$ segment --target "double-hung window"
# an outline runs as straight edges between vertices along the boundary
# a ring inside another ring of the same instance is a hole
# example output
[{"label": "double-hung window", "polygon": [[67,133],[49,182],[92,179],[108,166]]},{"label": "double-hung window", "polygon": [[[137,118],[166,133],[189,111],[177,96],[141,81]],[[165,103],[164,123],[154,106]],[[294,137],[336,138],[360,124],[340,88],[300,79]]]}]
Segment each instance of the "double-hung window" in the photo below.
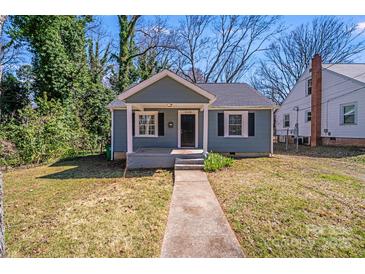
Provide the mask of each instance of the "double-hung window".
[{"label": "double-hung window", "polygon": [[312,91],[312,79],[308,79],[310,80],[307,80],[307,84],[306,95],[311,95]]},{"label": "double-hung window", "polygon": [[290,115],[288,114],[284,114],[284,118],[283,121],[284,119],[283,123],[285,128],[291,127],[290,126]]},{"label": "double-hung window", "polygon": [[135,113],[136,117],[135,128],[136,136],[139,137],[157,137],[158,135],[157,128],[158,130],[158,124],[157,126],[158,120],[157,118],[158,112],[152,111],[144,111],[142,112],[137,112]]},{"label": "double-hung window", "polygon": [[224,122],[225,128],[225,137],[248,137],[248,115],[247,111],[225,111],[224,114],[225,124]]},{"label": "double-hung window", "polygon": [[357,107],[356,103],[348,103],[350,104],[345,104],[341,105],[341,124],[346,125],[356,124],[357,116]]},{"label": "double-hung window", "polygon": [[311,111],[306,111],[305,114],[305,122],[310,122],[311,120]]}]

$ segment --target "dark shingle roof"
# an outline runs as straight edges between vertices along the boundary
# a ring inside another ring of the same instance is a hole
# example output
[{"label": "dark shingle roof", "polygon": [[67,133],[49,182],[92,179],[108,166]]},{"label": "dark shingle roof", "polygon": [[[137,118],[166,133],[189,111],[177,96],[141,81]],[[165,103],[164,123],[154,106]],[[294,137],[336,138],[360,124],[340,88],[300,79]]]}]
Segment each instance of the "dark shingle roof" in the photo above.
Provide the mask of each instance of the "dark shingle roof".
[{"label": "dark shingle roof", "polygon": [[[212,106],[217,107],[238,107],[242,106],[263,107],[269,107],[274,106],[274,103],[269,99],[264,96],[247,84],[243,83],[212,83],[208,84],[197,84],[197,86],[216,96],[216,100],[213,102]],[[116,99],[107,106],[110,108],[118,108],[125,107],[125,102]]]},{"label": "dark shingle roof", "polygon": [[110,103],[109,103],[107,107],[111,109],[112,108],[121,108],[126,107],[126,105],[123,101],[116,99],[115,99]]},{"label": "dark shingle roof", "polygon": [[198,86],[207,91],[215,95],[217,99],[211,104],[216,107],[220,107],[247,106],[254,106],[269,107],[275,105],[272,101],[261,94],[253,88],[247,84],[243,83],[214,83],[210,84],[198,84]]}]

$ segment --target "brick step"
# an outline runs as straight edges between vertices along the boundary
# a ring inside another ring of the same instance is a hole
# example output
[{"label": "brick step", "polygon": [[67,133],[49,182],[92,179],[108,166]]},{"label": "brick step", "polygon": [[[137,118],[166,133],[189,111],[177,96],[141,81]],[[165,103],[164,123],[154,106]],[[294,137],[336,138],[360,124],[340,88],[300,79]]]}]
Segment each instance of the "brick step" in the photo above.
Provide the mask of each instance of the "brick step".
[{"label": "brick step", "polygon": [[175,164],[175,170],[202,170],[204,169],[204,165],[202,164]]},{"label": "brick step", "polygon": [[204,164],[204,159],[202,158],[194,158],[196,159],[188,158],[176,158],[175,160],[175,164]]}]

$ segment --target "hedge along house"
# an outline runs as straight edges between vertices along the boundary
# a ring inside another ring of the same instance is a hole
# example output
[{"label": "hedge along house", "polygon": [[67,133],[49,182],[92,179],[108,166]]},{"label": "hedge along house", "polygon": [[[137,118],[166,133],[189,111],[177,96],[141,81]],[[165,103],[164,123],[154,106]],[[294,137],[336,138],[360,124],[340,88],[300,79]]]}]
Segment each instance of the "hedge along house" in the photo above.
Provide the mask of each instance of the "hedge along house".
[{"label": "hedge along house", "polygon": [[165,70],[130,88],[122,93],[114,100],[108,106],[112,114],[111,141],[112,159],[126,159],[128,169],[139,168],[173,167],[176,158],[193,158],[205,156],[210,151],[225,153],[240,156],[267,156],[273,153],[272,137],[273,133],[273,110],[275,106],[272,101],[263,96],[247,84],[194,84],[167,70]]}]

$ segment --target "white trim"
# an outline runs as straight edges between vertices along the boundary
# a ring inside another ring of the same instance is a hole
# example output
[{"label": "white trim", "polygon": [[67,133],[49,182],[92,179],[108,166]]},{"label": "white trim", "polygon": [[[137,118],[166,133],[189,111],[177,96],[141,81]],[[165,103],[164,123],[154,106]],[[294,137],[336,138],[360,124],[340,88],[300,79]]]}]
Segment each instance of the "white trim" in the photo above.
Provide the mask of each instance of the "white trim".
[{"label": "white trim", "polygon": [[208,151],[208,114],[208,104],[205,104],[203,108],[203,116],[204,114],[203,121],[203,152],[205,155]]},{"label": "white trim", "polygon": [[[152,138],[158,137],[158,111],[135,111],[135,137],[149,138],[154,137]],[[139,130],[139,115],[151,115],[155,116],[155,134],[153,135],[140,135]]]},{"label": "white trim", "polygon": [[129,103],[132,104],[134,108],[138,108],[142,111],[147,108],[170,109],[188,109],[192,108],[194,109],[198,109],[202,108],[204,104],[202,103]]},{"label": "white trim", "polygon": [[311,120],[308,120],[308,114],[311,113],[311,110],[306,110],[304,114],[304,122],[307,123],[311,122]]},{"label": "white trim", "polygon": [[181,148],[181,115],[184,114],[194,114],[195,116],[195,148],[198,148],[198,137],[199,133],[198,129],[198,115],[199,111],[197,110],[178,110],[178,148]]},{"label": "white trim", "polygon": [[[213,106],[209,105],[208,109],[211,110],[266,110],[279,109],[279,106],[274,106],[270,107],[264,106]],[[137,103],[132,105],[144,105],[147,107],[154,107],[171,109],[182,108],[201,108],[202,104],[196,103],[190,104],[192,103],[183,103],[173,104],[173,106],[171,107],[167,107],[168,103]],[[113,108],[109,108],[110,110],[114,109],[115,110],[126,110],[126,107],[115,107]]]},{"label": "white trim", "polygon": [[[224,111],[224,137],[229,138],[244,138],[248,137],[248,112],[246,111]],[[241,135],[229,135],[229,115],[241,115],[242,117],[242,122],[241,120],[242,125],[241,126],[242,130]]]},{"label": "white trim", "polygon": [[113,138],[114,130],[114,110],[111,110],[111,160],[114,160],[114,136]]},{"label": "white trim", "polygon": [[[283,116],[283,128],[285,129],[290,128],[291,121],[290,117],[290,113],[284,113]],[[289,124],[287,127],[285,124],[285,116],[288,115],[289,119]]]},{"label": "white trim", "polygon": [[[349,102],[351,103],[346,103],[340,104],[340,126],[356,126],[358,121],[357,122],[358,114],[358,106],[357,102]],[[344,123],[344,107],[346,107],[347,106],[354,106],[354,123]]]},{"label": "white trim", "polygon": [[127,153],[133,153],[133,133],[132,126],[133,128],[132,121],[132,105],[128,104],[127,105]]},{"label": "white trim", "polygon": [[[306,98],[307,96],[311,96],[312,92],[313,86],[312,78],[310,77],[305,83],[305,94]],[[309,80],[311,83],[311,94],[308,93],[309,85]]]},{"label": "white trim", "polygon": [[202,96],[207,98],[208,100],[209,98],[210,103],[214,101],[216,98],[214,95],[205,90],[190,82],[186,80],[174,73],[168,70],[163,70],[162,72],[158,73],[155,75],[144,81],[129,89],[120,94],[117,98],[120,100],[124,100],[152,84],[165,77],[169,77],[173,79],[181,84],[194,91]]},{"label": "white trim", "polygon": [[279,106],[209,106],[209,110],[266,110],[279,109]]}]

